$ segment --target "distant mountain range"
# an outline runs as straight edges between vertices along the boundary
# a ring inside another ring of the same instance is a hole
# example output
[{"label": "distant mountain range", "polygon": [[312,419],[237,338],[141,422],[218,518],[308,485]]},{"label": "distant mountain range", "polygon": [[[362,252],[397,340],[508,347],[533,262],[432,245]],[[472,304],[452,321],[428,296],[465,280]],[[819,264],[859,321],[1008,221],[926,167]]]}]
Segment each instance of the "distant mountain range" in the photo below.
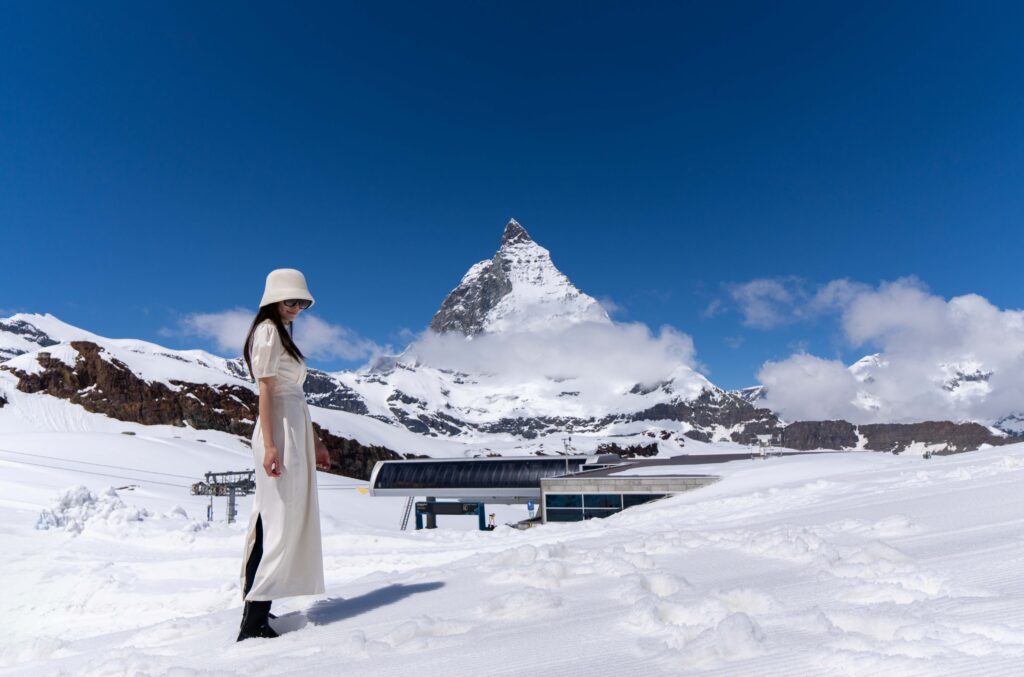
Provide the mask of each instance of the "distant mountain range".
[{"label": "distant mountain range", "polygon": [[[450,353],[481,349],[488,340],[502,350],[514,350],[541,335],[540,348],[567,332],[615,328],[599,302],[576,288],[518,222],[510,220],[495,256],[472,266],[443,301],[424,338],[399,355],[379,359],[366,369],[330,373],[311,369],[304,389],[325,436],[330,434],[337,470],[363,477],[376,459],[406,454],[557,453],[560,439],[570,433],[580,448],[671,455],[714,442],[810,449],[930,450],[942,454],[1009,442],[1024,425],[1015,416],[1004,417],[1002,430],[992,422],[932,422],[856,425],[843,421],[787,422],[763,406],[764,388],[724,391],[682,362],[653,382],[611,384],[574,376],[518,374],[486,365],[470,371],[435,363],[425,345],[434,342]],[[138,339],[108,339],[67,324],[50,315],[21,314],[0,320],[0,429],[19,407],[20,422],[30,425],[34,409],[24,397],[58,398],[95,414],[146,425],[168,425],[217,430],[244,437],[250,436],[256,412],[256,395],[241,358],[225,359],[201,350],[176,351]],[[987,388],[988,375],[975,364],[947,364],[948,377],[942,385],[950,395]],[[878,355],[865,357],[850,368],[859,381],[868,382],[886,369],[885,361]],[[863,408],[883,406],[865,397]]]}]

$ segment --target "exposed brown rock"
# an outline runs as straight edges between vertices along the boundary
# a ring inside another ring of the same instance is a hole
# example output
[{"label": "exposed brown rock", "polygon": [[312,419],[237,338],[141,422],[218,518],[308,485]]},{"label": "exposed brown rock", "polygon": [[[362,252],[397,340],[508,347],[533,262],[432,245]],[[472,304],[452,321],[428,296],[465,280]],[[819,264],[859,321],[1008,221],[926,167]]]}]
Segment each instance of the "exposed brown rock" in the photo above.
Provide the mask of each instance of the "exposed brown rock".
[{"label": "exposed brown rock", "polygon": [[682,433],[686,437],[698,441],[707,443],[711,441],[711,434],[705,431],[692,429]]},{"label": "exposed brown rock", "polygon": [[385,447],[373,445],[369,446],[363,445],[357,441],[334,435],[314,422],[314,429],[321,440],[330,451],[331,461],[331,472],[367,480],[377,460],[400,460],[404,457]]},{"label": "exposed brown rock", "polygon": [[910,424],[876,424],[859,426],[860,433],[867,438],[866,449],[878,451],[904,451],[913,441],[930,445],[944,444],[945,448],[936,453],[951,453],[974,450],[985,444],[996,446],[1017,441],[1013,438],[994,435],[988,428],[977,423],[953,423],[949,421],[930,421]]},{"label": "exposed brown rock", "polygon": [[900,452],[906,450],[911,444],[946,445],[935,453],[952,453],[976,450],[984,443],[995,446],[1015,442],[1012,437],[994,435],[988,428],[976,423],[955,423],[948,421],[937,421],[903,424],[871,424],[855,426],[847,421],[809,421],[792,423],[782,430],[777,443],[784,447],[799,450],[826,449],[852,449],[858,445],[858,433],[865,439],[864,448],[873,451]]},{"label": "exposed brown rock", "polygon": [[858,439],[855,426],[847,421],[839,420],[830,421],[806,421],[793,423],[782,429],[779,439],[780,446],[797,450],[828,449],[841,449],[852,448],[857,445]]}]

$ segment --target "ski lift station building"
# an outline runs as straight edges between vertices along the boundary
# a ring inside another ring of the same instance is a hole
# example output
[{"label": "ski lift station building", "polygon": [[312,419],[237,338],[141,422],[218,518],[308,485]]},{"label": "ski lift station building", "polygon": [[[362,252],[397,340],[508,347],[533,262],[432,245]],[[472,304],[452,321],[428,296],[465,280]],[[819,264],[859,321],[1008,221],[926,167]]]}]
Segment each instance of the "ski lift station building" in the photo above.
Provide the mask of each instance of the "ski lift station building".
[{"label": "ski lift station building", "polygon": [[[417,504],[417,524],[421,512],[429,515],[481,513],[485,503],[522,504],[533,502],[540,508],[540,522],[577,521],[608,516],[630,507],[708,485],[718,480],[719,476],[670,474],[640,470],[652,466],[664,466],[675,459],[625,460],[614,454],[598,455],[503,457],[444,459],[421,459],[377,461],[370,478],[369,495],[415,498],[424,497],[426,502]],[[462,504],[473,504],[473,510],[459,510]],[[428,517],[428,529],[434,525],[434,521]]]}]

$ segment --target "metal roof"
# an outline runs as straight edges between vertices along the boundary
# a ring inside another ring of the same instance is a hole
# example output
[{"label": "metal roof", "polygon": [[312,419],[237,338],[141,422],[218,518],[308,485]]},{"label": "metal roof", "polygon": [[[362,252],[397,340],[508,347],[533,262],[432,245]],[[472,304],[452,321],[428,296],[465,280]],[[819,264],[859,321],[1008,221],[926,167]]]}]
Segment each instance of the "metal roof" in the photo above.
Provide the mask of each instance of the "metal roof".
[{"label": "metal roof", "polygon": [[472,497],[505,500],[538,498],[540,494],[540,479],[548,477],[557,477],[578,472],[584,465],[600,462],[597,457],[581,455],[548,457],[502,457],[467,459],[422,459],[377,461],[370,478],[370,496],[405,496]]}]

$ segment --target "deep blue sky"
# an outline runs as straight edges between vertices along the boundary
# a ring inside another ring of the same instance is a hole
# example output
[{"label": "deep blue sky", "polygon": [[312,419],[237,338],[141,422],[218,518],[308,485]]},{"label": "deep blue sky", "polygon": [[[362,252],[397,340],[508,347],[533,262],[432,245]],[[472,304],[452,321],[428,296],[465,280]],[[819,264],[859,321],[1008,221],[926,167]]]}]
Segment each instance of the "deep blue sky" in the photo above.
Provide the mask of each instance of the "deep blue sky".
[{"label": "deep blue sky", "polygon": [[620,305],[619,320],[672,325],[692,335],[713,381],[728,388],[751,384],[763,360],[784,358],[797,347],[854,360],[864,351],[841,344],[834,317],[767,331],[743,326],[738,312],[704,313],[729,283],[796,275],[811,286],[846,277],[870,284],[914,274],[942,297],[977,292],[1003,308],[1021,308],[1019,276],[1024,208],[1024,14],[1019,3],[673,3],[361,3],[54,3],[29,1],[0,3],[0,239],[4,250],[0,311],[47,312],[103,335],[148,338],[176,347],[195,347],[198,339],[161,335],[187,314],[256,306],[267,270],[290,265],[306,271],[322,318],[375,341],[402,347],[401,330],[421,330],[469,265],[494,253],[507,217],[515,216],[582,290]]}]

